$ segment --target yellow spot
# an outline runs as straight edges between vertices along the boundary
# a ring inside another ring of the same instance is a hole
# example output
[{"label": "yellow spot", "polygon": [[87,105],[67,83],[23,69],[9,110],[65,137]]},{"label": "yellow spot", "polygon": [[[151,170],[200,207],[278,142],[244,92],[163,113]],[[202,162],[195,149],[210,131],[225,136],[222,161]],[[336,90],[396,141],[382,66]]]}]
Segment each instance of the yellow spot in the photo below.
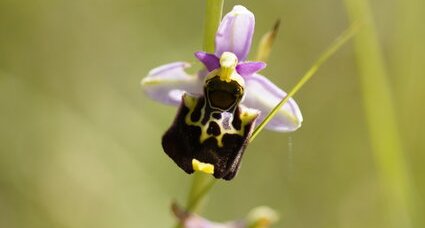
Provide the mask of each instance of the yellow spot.
[{"label": "yellow spot", "polygon": [[196,97],[191,96],[185,93],[182,98],[184,103],[187,108],[192,109],[193,109],[196,104],[197,99],[196,98]]},{"label": "yellow spot", "polygon": [[195,171],[200,171],[209,174],[213,174],[214,172],[214,167],[213,165],[209,163],[205,163],[201,162],[196,159],[193,159],[192,162],[192,166]]}]

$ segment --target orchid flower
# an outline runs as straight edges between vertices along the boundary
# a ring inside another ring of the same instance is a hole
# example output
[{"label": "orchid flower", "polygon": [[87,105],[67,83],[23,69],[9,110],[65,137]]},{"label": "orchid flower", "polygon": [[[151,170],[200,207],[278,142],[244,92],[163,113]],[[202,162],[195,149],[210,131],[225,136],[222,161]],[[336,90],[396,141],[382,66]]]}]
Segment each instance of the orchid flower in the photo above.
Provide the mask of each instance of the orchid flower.
[{"label": "orchid flower", "polygon": [[[260,123],[265,117],[287,94],[265,77],[257,72],[265,68],[267,64],[260,62],[253,62],[245,61],[249,52],[251,45],[254,31],[255,19],[253,13],[243,6],[237,5],[223,19],[216,35],[216,50],[214,54],[210,54],[202,52],[195,52],[196,58],[203,63],[209,72],[220,67],[219,63],[219,59],[224,52],[232,52],[237,56],[239,63],[236,69],[245,81],[246,91],[246,95],[241,103],[247,107],[259,110],[260,114],[257,123]],[[144,90],[152,99],[162,103],[178,106],[182,101],[182,96],[184,92],[196,95],[202,95],[203,91],[203,87],[206,75],[202,71],[195,75],[188,74],[185,70],[192,65],[187,62],[175,62],[160,66],[150,71],[147,77],[144,78],[141,83]],[[266,125],[266,129],[283,132],[289,132],[294,131],[300,127],[303,119],[299,108],[296,102],[291,98],[279,111],[277,115]]]},{"label": "orchid flower", "polygon": [[[167,104],[180,106],[175,121],[163,137],[162,142],[164,150],[175,162],[178,166],[188,173],[199,171],[212,174],[217,178],[232,179],[237,173],[243,153],[256,123],[263,121],[267,115],[287,94],[258,72],[266,67],[266,63],[246,61],[251,45],[254,31],[255,19],[253,13],[238,4],[223,19],[219,26],[215,39],[215,53],[196,52],[195,57],[204,64],[206,70],[199,71],[196,75],[188,74],[185,70],[192,66],[186,62],[176,62],[164,65],[151,70],[141,83],[144,90],[152,99]],[[291,97],[289,100],[267,124],[266,129],[283,132],[292,132],[301,126],[302,116],[298,106]]]}]

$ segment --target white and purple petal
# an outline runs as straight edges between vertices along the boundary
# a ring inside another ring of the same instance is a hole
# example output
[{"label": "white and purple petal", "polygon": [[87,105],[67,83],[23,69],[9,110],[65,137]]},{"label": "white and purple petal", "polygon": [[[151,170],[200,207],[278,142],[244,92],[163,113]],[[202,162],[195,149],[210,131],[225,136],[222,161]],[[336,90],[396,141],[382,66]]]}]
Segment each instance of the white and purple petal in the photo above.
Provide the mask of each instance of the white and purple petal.
[{"label": "white and purple petal", "polygon": [[[287,94],[262,75],[255,74],[250,77],[245,78],[246,93],[245,98],[242,104],[248,107],[260,110],[261,113],[256,123],[261,123],[268,114]],[[266,126],[267,129],[283,132],[289,132],[294,131],[300,127],[303,119],[300,109],[294,99],[290,98],[288,102],[284,105]]]},{"label": "white and purple petal", "polygon": [[151,70],[148,74],[141,82],[142,88],[150,98],[159,102],[172,105],[180,105],[182,98],[183,93],[186,92],[190,93],[194,95],[201,95],[203,86],[203,78],[197,75],[192,75],[188,74],[185,70],[191,66],[188,62],[175,62],[169,64],[163,65]]},{"label": "white and purple petal", "polygon": [[238,57],[239,63],[245,60],[249,52],[251,46],[255,23],[255,19],[254,14],[244,7],[240,5],[235,5],[232,11],[225,15],[220,25],[216,34],[216,38],[215,42],[216,46],[215,55],[220,56],[225,52],[232,52]]}]

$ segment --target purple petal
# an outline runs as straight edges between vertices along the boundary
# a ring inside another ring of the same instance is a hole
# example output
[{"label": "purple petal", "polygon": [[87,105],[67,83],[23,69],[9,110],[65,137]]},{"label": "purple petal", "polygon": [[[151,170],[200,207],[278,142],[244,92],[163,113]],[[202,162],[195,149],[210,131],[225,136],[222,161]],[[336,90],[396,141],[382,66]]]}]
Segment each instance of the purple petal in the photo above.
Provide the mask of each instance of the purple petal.
[{"label": "purple petal", "polygon": [[172,105],[180,105],[183,93],[186,92],[196,95],[202,94],[202,89],[203,79],[195,75],[190,75],[185,72],[185,69],[191,66],[189,63],[183,62],[173,62],[175,63],[166,64],[151,70],[148,74],[141,82],[142,88],[150,98],[159,102]]},{"label": "purple petal", "polygon": [[209,72],[210,72],[220,67],[220,65],[219,58],[213,54],[211,54],[204,52],[197,52],[196,51],[195,56],[199,61],[203,63]]},{"label": "purple petal", "polygon": [[[250,77],[246,78],[245,82],[246,90],[246,96],[242,104],[250,108],[254,108],[262,111],[256,123],[261,123],[268,114],[287,94],[262,75],[255,74]],[[284,132],[294,131],[300,127],[303,118],[296,102],[291,97],[288,102],[284,105],[270,122],[266,125],[266,129]]]},{"label": "purple petal", "polygon": [[266,66],[267,65],[263,62],[245,62],[238,64],[236,68],[237,72],[242,76],[246,77],[250,76],[255,73],[265,68]]},{"label": "purple petal", "polygon": [[215,41],[216,47],[215,56],[221,56],[223,52],[233,52],[238,58],[240,62],[245,60],[249,52],[251,46],[252,38],[254,32],[255,20],[254,14],[241,5],[235,5],[232,11],[225,15],[221,23],[217,32]]}]

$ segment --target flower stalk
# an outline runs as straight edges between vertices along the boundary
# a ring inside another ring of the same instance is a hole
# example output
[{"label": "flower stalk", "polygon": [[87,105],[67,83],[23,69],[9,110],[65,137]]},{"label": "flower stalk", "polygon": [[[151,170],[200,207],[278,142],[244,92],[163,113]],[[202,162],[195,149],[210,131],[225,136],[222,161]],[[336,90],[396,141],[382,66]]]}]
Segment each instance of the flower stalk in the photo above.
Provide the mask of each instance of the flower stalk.
[{"label": "flower stalk", "polygon": [[204,23],[203,51],[210,53],[214,53],[215,47],[215,35],[216,33],[222,17],[223,6],[224,4],[224,0],[206,0],[206,7]]}]

